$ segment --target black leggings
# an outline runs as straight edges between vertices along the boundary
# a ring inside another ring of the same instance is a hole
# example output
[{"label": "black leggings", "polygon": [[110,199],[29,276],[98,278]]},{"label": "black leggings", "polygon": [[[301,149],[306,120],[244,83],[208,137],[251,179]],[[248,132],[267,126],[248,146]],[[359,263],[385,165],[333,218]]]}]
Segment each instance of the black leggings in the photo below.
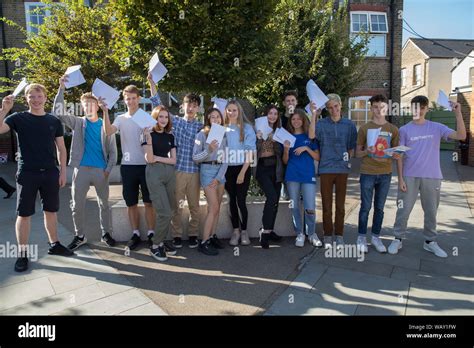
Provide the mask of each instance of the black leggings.
[{"label": "black leggings", "polygon": [[269,166],[265,166],[259,161],[256,174],[256,178],[266,197],[266,199],[263,211],[262,222],[264,230],[273,230],[278,210],[278,206],[282,183],[276,182],[276,165]]},{"label": "black leggings", "polygon": [[15,188],[9,184],[1,177],[0,178],[0,188],[8,194]]},{"label": "black leggings", "polygon": [[[244,182],[240,184],[235,183],[243,165],[237,166],[229,166],[226,172],[225,190],[227,191],[229,198],[229,204],[232,224],[234,229],[247,230],[248,211],[246,205],[246,198],[250,183],[251,171],[249,167],[245,173]],[[240,218],[239,215],[239,209],[240,211]]]}]

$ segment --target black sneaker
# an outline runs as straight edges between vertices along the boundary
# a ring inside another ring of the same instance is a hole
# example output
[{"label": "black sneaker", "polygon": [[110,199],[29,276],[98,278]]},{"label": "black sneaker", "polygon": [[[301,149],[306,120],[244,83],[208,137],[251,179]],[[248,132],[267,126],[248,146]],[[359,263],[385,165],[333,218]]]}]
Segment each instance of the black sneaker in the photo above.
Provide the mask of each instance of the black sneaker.
[{"label": "black sneaker", "polygon": [[209,239],[207,241],[203,243],[199,243],[198,247],[198,251],[199,251],[206,255],[213,256],[218,255],[218,250],[213,247]]},{"label": "black sneaker", "polygon": [[107,233],[102,236],[101,241],[105,243],[106,244],[111,247],[115,246],[116,242],[111,236],[109,233]]},{"label": "black sneaker", "polygon": [[132,237],[127,244],[127,248],[131,250],[132,250],[136,249],[138,245],[139,245],[141,241],[140,236],[134,233]]},{"label": "black sneaker", "polygon": [[58,241],[59,242],[53,243],[49,243],[50,247],[48,251],[48,254],[52,255],[65,256],[67,256],[66,257],[75,255],[74,252],[64,246]]},{"label": "black sneaker", "polygon": [[190,248],[194,248],[198,247],[199,242],[198,241],[196,236],[190,236],[188,242],[189,249]]},{"label": "black sneaker", "polygon": [[174,248],[178,248],[176,249],[182,248],[182,239],[180,237],[176,237],[174,238],[172,243]]},{"label": "black sneaker", "polygon": [[18,258],[15,264],[14,269],[17,272],[23,272],[27,270],[28,268],[28,257],[24,256]]},{"label": "black sneaker", "polygon": [[264,249],[269,249],[269,241],[271,237],[270,238],[270,233],[263,233],[263,230],[261,230],[259,231],[260,239],[260,244],[263,250]]},{"label": "black sneaker", "polygon": [[172,244],[172,243],[165,241],[164,243],[166,254],[172,256],[176,255],[177,251],[175,247]]},{"label": "black sneaker", "polygon": [[216,234],[215,234],[210,238],[210,242],[212,246],[216,249],[224,249],[224,247],[220,240],[218,239]]},{"label": "black sneaker", "polygon": [[269,234],[269,237],[271,241],[277,241],[275,242],[281,241],[282,237],[278,235],[273,231],[272,230]]},{"label": "black sneaker", "polygon": [[73,239],[71,243],[66,247],[71,250],[75,250],[81,246],[87,243],[87,240],[85,236],[82,237],[82,238],[76,235]]},{"label": "black sneaker", "polygon": [[153,245],[153,240],[154,234],[149,234],[147,237],[147,245],[150,249]]},{"label": "black sneaker", "polygon": [[6,196],[5,195],[4,199],[8,199],[12,197],[12,195],[16,192],[16,188],[12,188],[12,190],[8,192]]},{"label": "black sneaker", "polygon": [[159,261],[167,261],[167,257],[165,249],[165,248],[164,244],[163,246],[158,246],[158,247],[154,249],[150,249],[151,256],[154,258]]}]

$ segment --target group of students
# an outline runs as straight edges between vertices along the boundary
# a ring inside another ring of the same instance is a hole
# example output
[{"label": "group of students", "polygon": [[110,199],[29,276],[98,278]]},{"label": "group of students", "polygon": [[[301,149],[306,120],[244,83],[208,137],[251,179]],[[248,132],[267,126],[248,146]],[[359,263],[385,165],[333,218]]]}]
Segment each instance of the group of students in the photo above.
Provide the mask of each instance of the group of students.
[{"label": "group of students", "polygon": [[[122,188],[132,232],[127,248],[134,251],[140,243],[138,204],[140,193],[145,206],[147,242],[152,257],[164,262],[182,246],[182,212],[185,200],[189,208],[188,245],[207,255],[216,255],[223,246],[216,233],[223,193],[227,192],[233,230],[229,243],[233,246],[251,244],[247,230],[248,214],[246,200],[252,171],[266,197],[259,234],[261,247],[268,250],[270,242],[282,239],[274,230],[281,192],[286,191],[289,196],[297,247],[303,247],[306,239],[314,247],[339,248],[344,246],[345,200],[351,157],[361,158],[360,191],[361,204],[359,215],[357,246],[368,253],[366,234],[370,208],[374,205],[371,244],[380,253],[387,251],[379,236],[382,228],[385,201],[391,184],[392,161],[396,161],[398,169],[398,207],[394,229],[395,238],[387,249],[389,253],[396,254],[401,247],[409,216],[419,193],[425,214],[424,229],[425,240],[424,248],[442,258],[448,256],[436,242],[436,214],[439,203],[442,176],[439,158],[440,142],[442,138],[465,140],[466,134],[459,103],[452,104],[457,122],[457,131],[425,119],[429,103],[427,97],[419,96],[413,99],[414,120],[399,129],[387,121],[388,103],[384,95],[376,95],[369,100],[373,118],[357,131],[355,124],[341,115],[341,98],[336,94],[329,94],[326,106],[329,116],[320,119],[321,111],[314,103],[310,104],[311,116],[298,107],[297,92],[289,91],[283,95],[284,114],[280,115],[276,105],[268,105],[263,113],[273,131],[267,138],[249,122],[239,101],[232,100],[227,103],[224,114],[217,108],[211,108],[205,112],[203,124],[197,118],[201,100],[197,94],[187,94],[182,101],[183,117],[174,115],[161,103],[156,86],[149,74],[153,108],[151,115],[157,124],[151,128],[142,129],[133,118],[147,113],[139,107],[140,92],[136,86],[127,86],[122,93],[127,112],[110,121],[107,104],[90,93],[82,94],[81,103],[85,117],[66,114],[64,95],[66,76],[61,78],[52,113],[45,112],[46,89],[41,84],[31,84],[24,90],[29,110],[6,116],[13,107],[14,98],[11,94],[3,99],[0,111],[0,134],[12,129],[17,133],[20,153],[17,177],[17,213],[16,236],[21,251],[14,268],[19,272],[29,269],[27,247],[31,217],[35,212],[36,195],[40,193],[50,247],[48,254],[71,256],[78,247],[87,243],[84,228],[86,195],[91,185],[95,187],[99,206],[102,241],[111,247],[116,244],[111,230],[108,200],[109,194],[109,175],[117,160],[116,132],[120,133],[122,155],[121,166]],[[58,241],[56,213],[59,209],[59,189],[66,184],[66,149],[64,143],[63,124],[73,131],[69,165],[73,168],[71,205],[75,236],[67,248]],[[323,242],[316,235],[316,182],[319,175],[323,212]],[[201,187],[206,195],[207,209],[202,236],[199,240],[199,204]],[[288,140],[282,145],[272,138],[278,127],[285,127],[295,138],[294,146]],[[213,124],[226,126],[222,143],[206,141]],[[368,130],[381,128],[375,146],[367,146]],[[411,149],[403,155],[383,151],[402,144]],[[332,210],[335,190],[335,220]],[[172,242],[165,241],[171,230]],[[56,149],[60,170],[56,165]],[[103,118],[99,118],[98,111],[102,110]],[[301,217],[301,202],[304,212]]]}]

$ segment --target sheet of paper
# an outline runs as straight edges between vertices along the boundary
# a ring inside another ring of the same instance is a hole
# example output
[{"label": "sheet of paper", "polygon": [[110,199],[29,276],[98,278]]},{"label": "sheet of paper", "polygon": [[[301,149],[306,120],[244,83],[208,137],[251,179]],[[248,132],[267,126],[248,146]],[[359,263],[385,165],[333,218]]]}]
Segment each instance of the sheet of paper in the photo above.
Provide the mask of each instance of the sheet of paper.
[{"label": "sheet of paper", "polygon": [[77,65],[69,67],[68,67],[65,73],[67,76],[68,81],[64,84],[67,89],[75,87],[80,85],[86,82],[85,78],[80,70],[81,69],[81,65]]},{"label": "sheet of paper", "polygon": [[262,132],[262,136],[263,140],[267,140],[269,135],[270,134],[271,134],[273,130],[269,125],[267,116],[263,117],[260,117],[255,119],[256,130]]},{"label": "sheet of paper", "polygon": [[285,141],[287,141],[287,139],[290,143],[290,147],[294,147],[294,146],[296,139],[293,135],[283,128],[278,128],[275,133],[272,139],[284,145]]},{"label": "sheet of paper", "polygon": [[310,101],[310,102],[314,102],[319,109],[321,109],[325,108],[325,103],[329,100],[325,94],[323,92],[317,85],[313,80],[309,80],[306,85],[306,89],[307,95]]},{"label": "sheet of paper", "polygon": [[222,114],[224,118],[225,116],[225,108],[227,104],[227,100],[222,98],[214,97],[210,100],[214,103],[212,107],[217,108]]},{"label": "sheet of paper", "polygon": [[396,146],[398,147],[390,148],[383,150],[384,152],[388,154],[392,154],[396,152],[397,153],[403,153],[410,150],[411,148],[404,146]]},{"label": "sheet of paper", "polygon": [[163,77],[167,74],[168,71],[166,67],[160,62],[159,58],[158,53],[155,53],[151,59],[149,63],[149,70],[152,75],[153,80],[156,84],[157,83],[164,78]]},{"label": "sheet of paper", "polygon": [[441,90],[439,90],[439,96],[438,94],[437,104],[445,108],[449,111],[452,111],[452,108],[449,102],[449,99],[447,95]]},{"label": "sheet of paper", "polygon": [[377,128],[379,129],[368,129],[367,138],[367,147],[370,147],[375,146],[375,145],[380,134],[382,128]]},{"label": "sheet of paper", "polygon": [[98,98],[103,98],[109,110],[113,108],[113,107],[120,98],[120,92],[107,84],[100,79],[96,78],[93,84],[92,89],[92,94]]},{"label": "sheet of paper", "polygon": [[16,88],[13,93],[13,96],[16,97],[25,89],[28,84],[28,81],[27,83],[26,78],[23,78],[20,82],[18,86]]},{"label": "sheet of paper", "polygon": [[214,140],[217,140],[218,144],[222,144],[223,138],[225,134],[226,130],[226,127],[213,123],[210,130],[207,138],[206,143],[209,144]]},{"label": "sheet of paper", "polygon": [[138,109],[136,113],[133,115],[132,120],[142,129],[153,127],[157,124],[157,121],[149,114],[143,110],[142,109]]},{"label": "sheet of paper", "polygon": [[308,103],[305,108],[306,113],[309,115],[311,115],[310,103]]}]

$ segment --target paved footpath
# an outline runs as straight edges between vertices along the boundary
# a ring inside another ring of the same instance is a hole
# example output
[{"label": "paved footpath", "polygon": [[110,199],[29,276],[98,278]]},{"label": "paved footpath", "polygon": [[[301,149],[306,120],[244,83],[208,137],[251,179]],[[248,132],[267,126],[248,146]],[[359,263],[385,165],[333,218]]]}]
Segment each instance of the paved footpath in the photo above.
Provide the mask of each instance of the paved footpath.
[{"label": "paved footpath", "polygon": [[[442,167],[444,176],[441,199],[438,215],[439,244],[449,253],[448,259],[441,259],[423,249],[423,213],[418,199],[409,221],[409,230],[403,244],[403,248],[398,255],[380,254],[371,247],[363,262],[358,262],[356,258],[326,258],[323,249],[316,250],[308,259],[301,272],[285,291],[270,305],[265,315],[461,315],[474,315],[474,219],[467,202],[466,195],[462,190],[455,164],[451,160],[450,152],[442,152]],[[382,233],[384,242],[387,247],[393,238],[391,234],[396,212],[396,177],[394,177],[385,209],[384,225]],[[352,211],[346,220],[345,239],[347,243],[355,243],[357,235],[358,208]],[[474,168],[470,168],[470,180],[474,182]],[[369,229],[372,218],[372,213],[369,219]]]}]

